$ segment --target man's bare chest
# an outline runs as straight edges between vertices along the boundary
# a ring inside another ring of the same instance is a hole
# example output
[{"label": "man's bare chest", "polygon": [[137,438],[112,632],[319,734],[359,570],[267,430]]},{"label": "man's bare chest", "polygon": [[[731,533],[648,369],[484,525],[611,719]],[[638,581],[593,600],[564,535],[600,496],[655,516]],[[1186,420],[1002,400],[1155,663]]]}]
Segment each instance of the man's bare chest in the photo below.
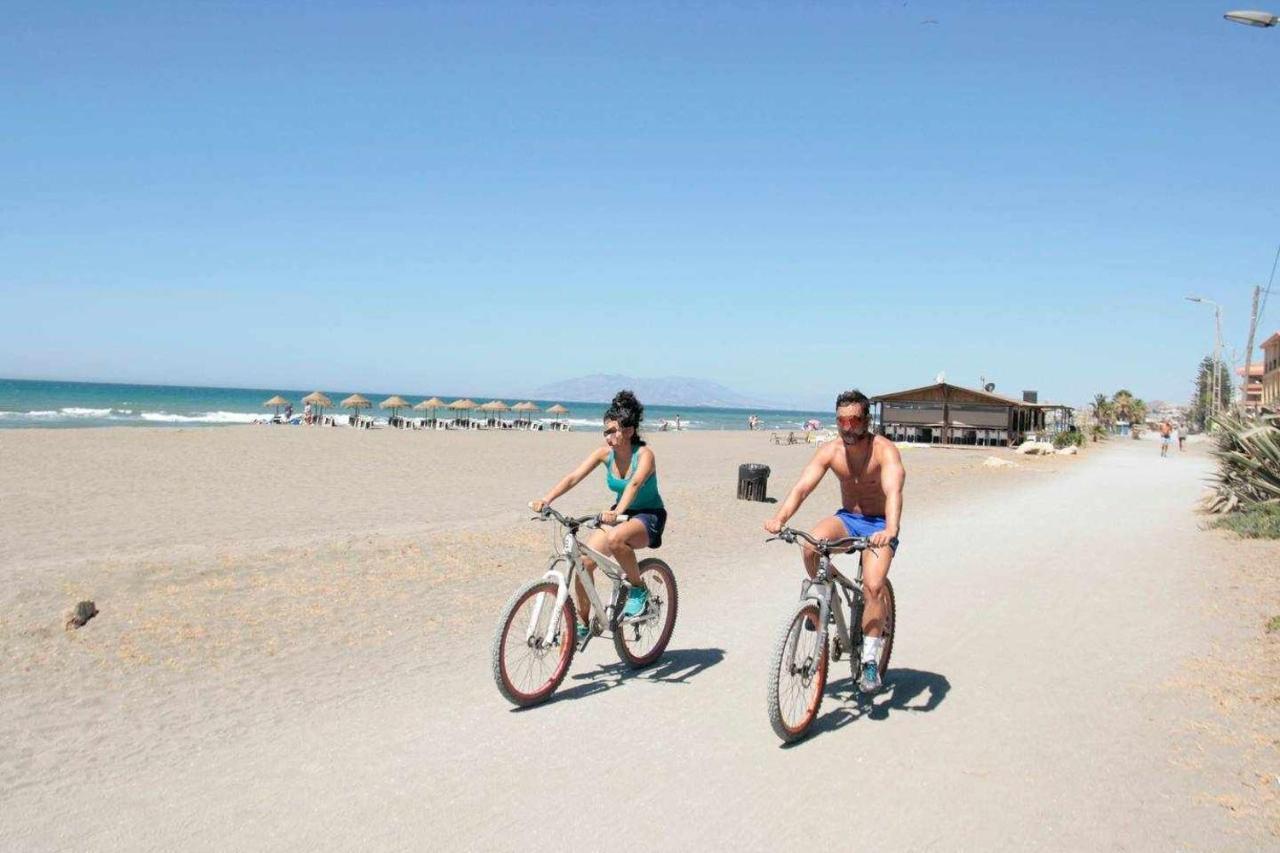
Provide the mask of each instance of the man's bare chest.
[{"label": "man's bare chest", "polygon": [[837,455],[832,468],[843,485],[851,486],[857,488],[880,484],[881,465],[870,452],[852,453],[846,452]]}]

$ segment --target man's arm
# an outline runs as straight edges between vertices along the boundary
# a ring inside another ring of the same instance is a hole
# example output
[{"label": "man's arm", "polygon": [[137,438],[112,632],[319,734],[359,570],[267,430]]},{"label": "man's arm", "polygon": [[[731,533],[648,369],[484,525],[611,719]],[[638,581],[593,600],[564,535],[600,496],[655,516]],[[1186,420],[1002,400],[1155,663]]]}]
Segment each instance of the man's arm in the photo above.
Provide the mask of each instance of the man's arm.
[{"label": "man's arm", "polygon": [[829,457],[833,443],[829,443],[820,448],[814,455],[802,473],[799,479],[779,508],[774,517],[764,523],[765,531],[775,535],[798,510],[802,504],[822,479],[829,467]]},{"label": "man's arm", "polygon": [[871,544],[878,546],[889,545],[889,540],[899,535],[903,500],[903,487],[905,480],[905,472],[898,447],[890,441],[886,441],[881,452],[881,484],[885,497],[886,530],[875,533],[871,538]]}]

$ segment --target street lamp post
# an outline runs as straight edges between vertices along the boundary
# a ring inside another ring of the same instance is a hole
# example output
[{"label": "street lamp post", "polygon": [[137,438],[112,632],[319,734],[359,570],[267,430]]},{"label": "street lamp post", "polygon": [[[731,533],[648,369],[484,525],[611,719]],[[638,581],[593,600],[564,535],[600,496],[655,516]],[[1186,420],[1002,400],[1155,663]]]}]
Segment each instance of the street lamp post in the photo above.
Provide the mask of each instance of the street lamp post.
[{"label": "street lamp post", "polygon": [[1232,22],[1257,27],[1273,27],[1280,23],[1280,17],[1267,12],[1259,11],[1232,11],[1224,14],[1225,19]]},{"label": "street lamp post", "polygon": [[[1253,297],[1253,306],[1252,317],[1244,361],[1244,380],[1241,391],[1240,411],[1244,413],[1248,398],[1249,373],[1256,328],[1260,287],[1255,287]],[[1242,11],[1230,11],[1224,14],[1225,19],[1232,22],[1255,27],[1270,28],[1280,24],[1280,17],[1264,11]]]},{"label": "street lamp post", "polygon": [[1215,322],[1215,343],[1213,365],[1213,371],[1210,386],[1211,390],[1210,417],[1217,417],[1219,406],[1219,399],[1221,391],[1219,375],[1221,370],[1220,366],[1222,342],[1221,325],[1221,306],[1214,301],[1197,296],[1187,296],[1186,299],[1193,302],[1206,304],[1214,306]]}]

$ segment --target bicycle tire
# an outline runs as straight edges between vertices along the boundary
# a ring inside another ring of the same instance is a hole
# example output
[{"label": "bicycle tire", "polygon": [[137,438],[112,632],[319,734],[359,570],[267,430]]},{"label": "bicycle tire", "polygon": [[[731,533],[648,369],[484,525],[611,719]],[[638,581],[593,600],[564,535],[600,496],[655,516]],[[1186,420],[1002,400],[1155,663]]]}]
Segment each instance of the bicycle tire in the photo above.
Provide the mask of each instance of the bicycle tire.
[{"label": "bicycle tire", "polygon": [[512,625],[525,602],[536,594],[547,594],[554,598],[558,592],[558,584],[547,580],[534,580],[525,584],[515,592],[504,609],[491,648],[491,666],[496,685],[503,697],[518,707],[529,707],[545,701],[553,694],[565,677],[572,662],[576,649],[576,628],[575,611],[572,596],[567,596],[559,616],[562,620],[560,650],[551,674],[533,690],[524,690],[515,684],[508,669],[506,657]]},{"label": "bicycle tire", "polygon": [[664,652],[670,640],[678,613],[678,592],[674,575],[669,566],[660,559],[651,557],[640,561],[637,567],[643,579],[645,572],[655,572],[662,577],[662,582],[666,590],[666,594],[659,603],[662,608],[661,621],[658,638],[648,652],[642,655],[632,654],[626,635],[630,626],[619,623],[613,634],[613,638],[615,649],[621,661],[630,669],[641,669],[654,663]]},{"label": "bicycle tire", "polygon": [[[783,623],[771,657],[767,694],[768,716],[775,734],[787,744],[804,738],[817,717],[824,695],[827,677],[829,652],[827,643],[816,644],[820,621],[818,604],[813,601],[802,601],[796,606]],[[785,689],[781,678],[784,666],[788,669],[788,677],[794,678],[795,648],[805,635],[813,636],[817,658],[811,679],[806,688],[803,713],[794,722],[790,722],[783,707],[784,701],[791,707],[792,691]],[[810,634],[803,629],[806,621],[810,622],[815,630]]]}]

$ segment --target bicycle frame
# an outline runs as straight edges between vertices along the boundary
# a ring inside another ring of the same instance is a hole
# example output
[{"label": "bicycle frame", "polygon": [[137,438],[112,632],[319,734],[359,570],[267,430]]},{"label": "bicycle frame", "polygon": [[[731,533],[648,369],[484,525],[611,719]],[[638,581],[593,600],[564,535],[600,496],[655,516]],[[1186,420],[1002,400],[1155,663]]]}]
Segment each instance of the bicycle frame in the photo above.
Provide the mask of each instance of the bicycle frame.
[{"label": "bicycle frame", "polygon": [[[562,541],[562,550],[551,558],[542,579],[557,583],[558,589],[552,614],[559,614],[574,583],[580,574],[587,574],[587,581],[582,584],[594,613],[605,617],[604,627],[608,630],[615,630],[619,620],[619,607],[622,589],[628,585],[621,566],[613,560],[580,541],[574,533],[566,529]],[[608,608],[602,603],[594,582],[585,570],[582,560],[585,553],[612,582],[611,602]],[[541,612],[545,599],[545,595],[536,602],[525,640],[532,640],[536,626],[541,625]],[[552,644],[559,640],[560,621],[555,619],[553,633],[549,640]],[[647,621],[655,617],[651,615],[627,620],[629,624]],[[567,563],[567,569],[557,569],[560,563]]]},{"label": "bicycle frame", "polygon": [[[819,609],[819,642],[825,645],[829,619],[833,614],[837,633],[836,637],[850,653],[856,652],[854,638],[849,629],[856,622],[857,636],[861,637],[861,618],[865,603],[862,587],[863,567],[860,553],[854,580],[848,579],[834,566],[829,556],[820,554],[815,578],[803,580],[800,599],[816,601]],[[837,588],[842,589],[850,611],[850,622],[846,623],[839,595],[834,594]]]}]

